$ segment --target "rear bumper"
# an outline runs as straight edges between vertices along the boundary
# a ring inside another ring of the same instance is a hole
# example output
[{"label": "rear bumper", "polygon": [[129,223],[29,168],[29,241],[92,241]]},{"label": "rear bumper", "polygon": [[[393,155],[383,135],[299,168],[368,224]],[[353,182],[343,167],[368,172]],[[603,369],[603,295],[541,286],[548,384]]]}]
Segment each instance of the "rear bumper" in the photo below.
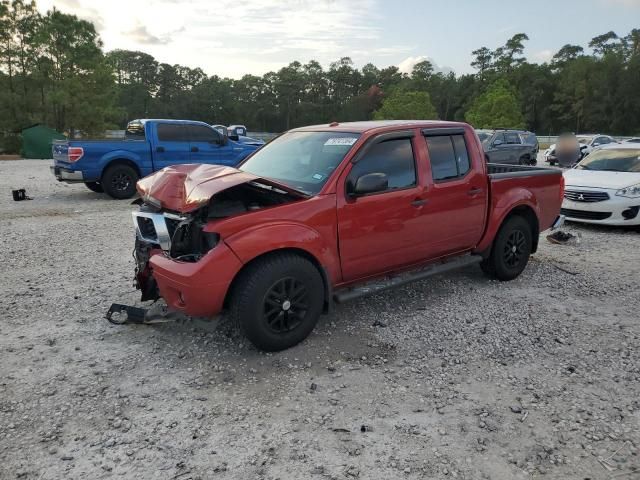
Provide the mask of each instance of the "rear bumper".
[{"label": "rear bumper", "polygon": [[58,181],[70,183],[79,183],[85,181],[82,171],[72,170],[57,166],[53,165],[49,167],[51,171]]},{"label": "rear bumper", "polygon": [[202,317],[211,317],[221,312],[230,285],[237,273],[242,267],[242,263],[223,241],[197,262],[187,262],[177,261],[163,254],[157,254],[152,256],[149,261],[160,295],[166,302],[170,309],[176,310],[191,316]]}]

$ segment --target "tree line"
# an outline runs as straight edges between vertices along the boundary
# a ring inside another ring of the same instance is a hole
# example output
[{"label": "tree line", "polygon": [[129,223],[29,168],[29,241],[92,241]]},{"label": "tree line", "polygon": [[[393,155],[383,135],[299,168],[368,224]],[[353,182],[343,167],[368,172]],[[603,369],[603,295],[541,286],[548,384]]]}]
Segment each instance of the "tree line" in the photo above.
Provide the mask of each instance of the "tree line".
[{"label": "tree line", "polygon": [[118,50],[106,52],[92,23],[54,9],[40,15],[33,0],[0,0],[0,132],[15,132],[30,124],[43,123],[65,133],[80,131],[89,135],[101,134],[107,128],[122,128],[131,118],[183,118],[223,124],[244,123],[251,130],[278,132],[301,125],[380,118],[427,118],[468,121],[480,128],[519,127],[542,133],[597,131],[625,135],[640,134],[640,28],[621,37],[612,31],[596,37],[587,46],[565,45],[545,64],[529,63],[524,56],[527,34],[518,33],[494,50],[484,47],[472,51],[474,74],[439,73],[428,60],[417,63],[408,75],[392,65],[381,69],[370,63],[357,69],[349,57],[342,57],[325,68],[314,59],[306,63],[295,61],[275,72],[233,79],[207,74],[201,69],[163,63],[141,51]]}]

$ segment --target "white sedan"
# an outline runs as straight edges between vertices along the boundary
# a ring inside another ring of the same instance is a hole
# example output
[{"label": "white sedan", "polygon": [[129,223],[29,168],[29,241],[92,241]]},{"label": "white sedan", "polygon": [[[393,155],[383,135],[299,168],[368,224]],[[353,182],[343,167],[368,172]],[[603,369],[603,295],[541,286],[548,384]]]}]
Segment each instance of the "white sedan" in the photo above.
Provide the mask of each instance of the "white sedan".
[{"label": "white sedan", "polygon": [[595,151],[571,169],[564,172],[565,190],[561,213],[570,221],[608,225],[640,225],[640,145],[631,143],[606,145]]}]

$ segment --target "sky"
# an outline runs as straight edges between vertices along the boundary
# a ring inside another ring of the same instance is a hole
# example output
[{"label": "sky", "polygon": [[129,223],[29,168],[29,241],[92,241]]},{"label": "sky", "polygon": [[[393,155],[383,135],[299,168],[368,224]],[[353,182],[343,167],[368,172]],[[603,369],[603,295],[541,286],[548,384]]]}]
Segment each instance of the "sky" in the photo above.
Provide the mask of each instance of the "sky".
[{"label": "sky", "polygon": [[426,58],[443,71],[453,70],[458,74],[471,72],[472,51],[483,46],[493,49],[502,45],[514,34],[524,32],[531,38],[526,44],[525,55],[532,62],[546,62],[559,48],[568,43],[586,46],[592,37],[612,30],[622,37],[633,28],[640,28],[640,0],[482,0],[143,0],[36,0],[39,10],[43,12],[54,7],[66,13],[72,13],[95,24],[107,51],[118,48],[145,51],[161,62],[202,68],[207,74],[236,78],[248,73],[258,75],[277,70],[295,60],[305,63],[314,58],[326,67],[333,61],[345,56],[351,57],[358,68],[370,62],[381,68],[394,64],[408,73],[414,64]]}]

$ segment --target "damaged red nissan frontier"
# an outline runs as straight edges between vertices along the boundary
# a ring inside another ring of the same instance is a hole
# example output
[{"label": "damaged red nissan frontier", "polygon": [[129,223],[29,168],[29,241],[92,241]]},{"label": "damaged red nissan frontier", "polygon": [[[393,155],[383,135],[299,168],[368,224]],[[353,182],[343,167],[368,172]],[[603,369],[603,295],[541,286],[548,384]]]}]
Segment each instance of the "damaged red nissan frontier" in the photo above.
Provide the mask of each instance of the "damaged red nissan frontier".
[{"label": "damaged red nissan frontier", "polygon": [[536,167],[487,164],[481,143],[471,126],[463,123],[432,121],[379,121],[371,122],[336,123],[295,129],[283,134],[235,167],[193,164],[170,166],[137,182],[139,210],[133,213],[136,236],[136,282],[144,300],[165,299],[168,308],[194,317],[213,317],[225,309],[256,348],[276,352],[297,344],[310,334],[322,313],[330,311],[334,302],[340,302],[476,263],[489,277],[508,282],[521,274],[537,247],[540,232],[562,225],[563,176],[560,170]]}]

